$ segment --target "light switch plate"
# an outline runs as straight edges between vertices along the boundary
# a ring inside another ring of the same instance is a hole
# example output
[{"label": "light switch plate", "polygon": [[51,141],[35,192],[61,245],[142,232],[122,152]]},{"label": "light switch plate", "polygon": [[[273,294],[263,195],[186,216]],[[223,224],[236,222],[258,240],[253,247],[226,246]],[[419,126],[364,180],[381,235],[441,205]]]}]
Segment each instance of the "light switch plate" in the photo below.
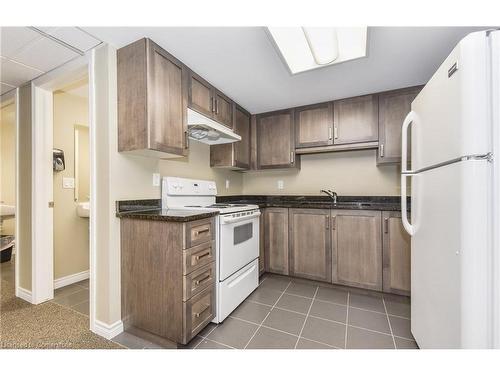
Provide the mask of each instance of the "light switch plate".
[{"label": "light switch plate", "polygon": [[158,173],[153,173],[153,186],[160,186],[160,174]]},{"label": "light switch plate", "polygon": [[75,187],[75,179],[70,177],[63,177],[62,181],[62,185],[63,189],[74,189]]},{"label": "light switch plate", "polygon": [[284,181],[282,180],[278,180],[278,184],[277,182],[278,188],[279,190],[283,190],[284,188]]}]

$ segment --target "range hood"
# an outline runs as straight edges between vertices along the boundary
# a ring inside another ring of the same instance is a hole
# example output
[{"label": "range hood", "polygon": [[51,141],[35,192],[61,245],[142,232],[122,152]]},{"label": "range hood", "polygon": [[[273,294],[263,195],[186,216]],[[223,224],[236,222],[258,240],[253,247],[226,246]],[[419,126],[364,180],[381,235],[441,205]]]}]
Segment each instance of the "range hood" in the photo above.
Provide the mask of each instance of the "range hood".
[{"label": "range hood", "polygon": [[225,126],[189,108],[188,107],[187,112],[188,134],[190,139],[211,145],[230,143],[240,141],[241,137]]}]

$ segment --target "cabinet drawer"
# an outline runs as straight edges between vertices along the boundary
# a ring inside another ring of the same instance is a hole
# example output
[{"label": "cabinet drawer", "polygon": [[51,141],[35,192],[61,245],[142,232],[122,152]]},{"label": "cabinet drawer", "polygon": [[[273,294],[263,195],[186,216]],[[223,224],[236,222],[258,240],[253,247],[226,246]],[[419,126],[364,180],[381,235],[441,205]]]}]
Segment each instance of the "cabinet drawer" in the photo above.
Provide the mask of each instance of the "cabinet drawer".
[{"label": "cabinet drawer", "polygon": [[214,221],[212,217],[208,219],[201,220],[185,223],[185,248],[189,248],[205,242],[211,241],[214,236]]},{"label": "cabinet drawer", "polygon": [[187,275],[183,277],[183,301],[187,301],[189,299],[194,295],[207,287],[215,282],[215,262],[214,262],[198,269]]},{"label": "cabinet drawer", "polygon": [[215,259],[215,241],[210,241],[183,251],[183,275],[186,275],[197,269],[214,261]]},{"label": "cabinet drawer", "polygon": [[184,322],[183,337],[183,344],[185,344],[200,331],[211,321],[212,321],[215,315],[215,287],[211,286],[205,290],[183,303]]}]

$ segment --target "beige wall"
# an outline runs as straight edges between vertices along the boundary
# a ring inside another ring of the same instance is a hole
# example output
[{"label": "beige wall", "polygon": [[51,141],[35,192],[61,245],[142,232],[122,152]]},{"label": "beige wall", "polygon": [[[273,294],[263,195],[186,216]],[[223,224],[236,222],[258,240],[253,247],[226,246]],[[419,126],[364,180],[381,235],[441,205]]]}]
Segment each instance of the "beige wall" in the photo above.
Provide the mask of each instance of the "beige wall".
[{"label": "beige wall", "polygon": [[[241,194],[243,183],[243,174],[239,172],[229,171],[231,170],[210,168],[210,150],[209,145],[194,141],[190,141],[190,148],[188,157],[168,160],[161,160],[159,163],[159,173],[163,176],[174,176],[187,178],[213,180],[216,182],[219,195],[234,195]],[[226,189],[225,181],[229,179],[229,189]]]},{"label": "beige wall", "polygon": [[[89,270],[89,219],[79,217],[76,212],[75,189],[63,189],[62,182],[64,177],[75,178],[75,151],[74,132],[76,124],[88,125],[88,99],[58,91],[53,95],[53,146],[64,151],[65,159],[65,170],[60,172],[54,172],[53,177],[54,211],[54,279],[56,279]],[[82,150],[87,156],[86,160],[80,160],[80,164],[86,164],[87,171],[89,167],[88,155],[90,151]],[[87,181],[82,184],[89,185],[87,172]]]},{"label": "beige wall", "polygon": [[[248,194],[319,195],[321,189],[332,189],[340,195],[399,195],[400,191],[399,172],[399,167],[394,165],[376,167],[376,150],[364,150],[360,151],[341,152],[309,155],[301,155],[301,170],[280,170],[248,172],[243,175],[243,193]],[[277,185],[278,180],[284,180],[284,190],[278,190]]]},{"label": "beige wall", "polygon": [[[0,111],[0,201],[9,205],[15,205],[15,149],[16,135],[15,112],[15,102],[4,106]],[[8,219],[3,222],[0,233],[14,235],[15,233],[15,219]]]}]

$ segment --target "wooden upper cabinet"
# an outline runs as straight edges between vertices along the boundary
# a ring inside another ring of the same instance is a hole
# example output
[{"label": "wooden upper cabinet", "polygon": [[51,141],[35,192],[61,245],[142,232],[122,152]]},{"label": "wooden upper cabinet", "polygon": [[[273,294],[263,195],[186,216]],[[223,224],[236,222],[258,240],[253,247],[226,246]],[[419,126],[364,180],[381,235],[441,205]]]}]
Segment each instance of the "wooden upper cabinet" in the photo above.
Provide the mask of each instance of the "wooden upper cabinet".
[{"label": "wooden upper cabinet", "polygon": [[187,140],[186,136],[187,124],[187,86],[188,72],[186,67],[178,60],[149,39],[142,39],[118,50],[117,59],[118,97],[118,152],[126,151],[148,156],[158,156],[162,157],[183,156],[187,154]]},{"label": "wooden upper cabinet", "polygon": [[377,290],[382,290],[382,250],[381,227],[381,215],[380,211],[363,210],[332,210],[332,282],[351,286]]},{"label": "wooden upper cabinet", "polygon": [[391,293],[406,295],[410,295],[411,285],[411,244],[410,237],[405,230],[402,224],[401,217],[401,213],[396,211],[385,211],[382,213],[383,223],[383,291]]},{"label": "wooden upper cabinet", "polygon": [[215,106],[214,115],[214,119],[224,125],[230,128],[233,128],[233,103],[231,99],[226,96],[222,93],[215,89],[214,90]]},{"label": "wooden upper cabinet", "polygon": [[264,214],[264,251],[266,258],[265,262],[268,272],[286,275],[289,273],[289,245],[288,241],[289,231],[289,223],[288,208],[266,208]]},{"label": "wooden upper cabinet", "polygon": [[188,104],[190,108],[197,111],[211,118],[215,110],[215,104],[213,96],[213,89],[211,85],[206,81],[195,73],[191,71],[189,73],[189,79],[188,88],[189,86]]},{"label": "wooden upper cabinet", "polygon": [[266,113],[257,115],[256,120],[257,152],[257,169],[286,168],[299,166],[299,160],[296,156],[295,152],[294,131],[294,113],[293,109],[279,111]]},{"label": "wooden upper cabinet", "polygon": [[301,148],[333,145],[333,106],[331,102],[327,103],[324,103],[295,108],[295,146],[297,149]]},{"label": "wooden upper cabinet", "polygon": [[405,89],[392,91],[379,94],[379,147],[377,155],[377,164],[396,163],[401,163],[401,132],[402,124],[406,116],[411,111],[411,103],[423,87],[422,86]]},{"label": "wooden upper cabinet", "polygon": [[327,282],[331,282],[331,258],[332,254],[330,228],[330,210],[314,209],[294,209],[289,209],[289,238],[290,254],[289,259],[290,275],[300,277]]},{"label": "wooden upper cabinet", "polygon": [[367,95],[334,101],[334,144],[344,144],[368,142],[374,142],[378,141],[378,95]]},{"label": "wooden upper cabinet", "polygon": [[246,170],[250,168],[250,121],[251,115],[241,107],[235,104],[232,113],[233,111],[234,121],[234,132],[241,136],[241,141],[226,144],[214,145],[210,145],[210,166],[217,168],[226,168],[240,170]]}]

